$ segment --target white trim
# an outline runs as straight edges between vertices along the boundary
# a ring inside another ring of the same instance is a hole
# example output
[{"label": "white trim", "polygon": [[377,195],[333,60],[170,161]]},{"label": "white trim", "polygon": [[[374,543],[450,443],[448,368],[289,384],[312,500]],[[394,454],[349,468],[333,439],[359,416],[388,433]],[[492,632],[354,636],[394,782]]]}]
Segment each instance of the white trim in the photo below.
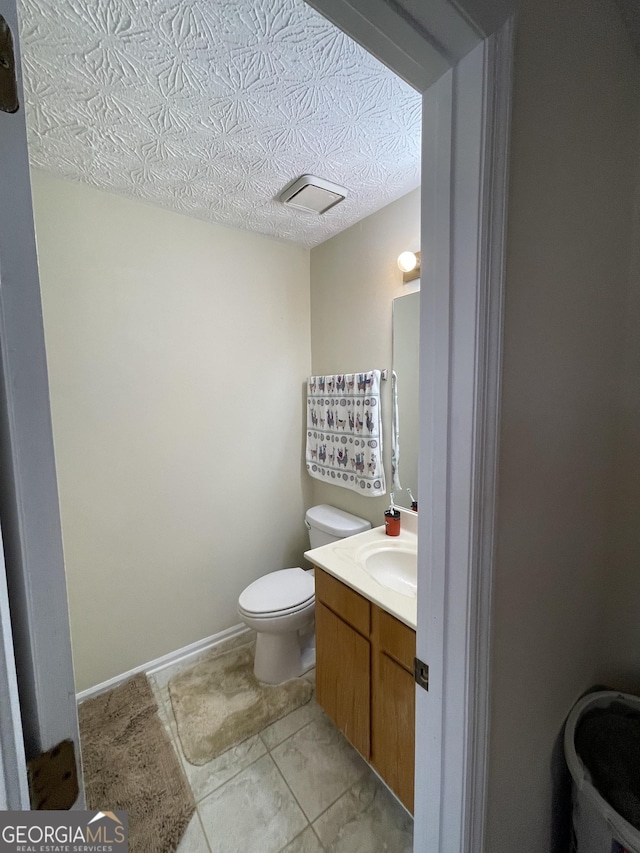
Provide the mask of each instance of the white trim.
[{"label": "white trim", "polygon": [[485,86],[485,141],[484,146],[479,275],[480,283],[477,398],[476,481],[474,489],[476,557],[471,573],[470,601],[469,748],[467,770],[466,851],[483,851],[487,801],[490,706],[491,614],[498,479],[499,434],[506,243],[509,149],[511,111],[514,23],[511,19],[486,41]]},{"label": "white trim", "polygon": [[305,0],[308,4],[317,10],[344,32],[362,45],[373,55],[418,91],[423,92],[444,74],[451,66],[451,60],[442,45],[431,39],[425,29],[417,29],[415,23],[400,14],[384,0]]},{"label": "white trim", "polygon": [[153,675],[168,667],[193,662],[216,646],[241,635],[250,633],[249,628],[243,624],[236,625],[138,666],[126,672],[113,677],[106,681],[80,692],[75,696],[78,704],[116,687],[132,677],[142,672]]},{"label": "white trim", "polygon": [[448,503],[444,497],[447,493],[449,352],[451,253],[451,182],[453,75],[452,70],[425,93],[423,99],[421,252],[423,260],[420,308],[420,433],[418,493],[421,497],[418,518],[418,567],[417,656],[431,667],[429,693],[416,686],[416,763],[414,851],[439,851],[444,766],[442,762],[443,712],[444,705],[442,663],[445,652],[444,616],[445,604],[445,574],[433,569],[446,563]]}]

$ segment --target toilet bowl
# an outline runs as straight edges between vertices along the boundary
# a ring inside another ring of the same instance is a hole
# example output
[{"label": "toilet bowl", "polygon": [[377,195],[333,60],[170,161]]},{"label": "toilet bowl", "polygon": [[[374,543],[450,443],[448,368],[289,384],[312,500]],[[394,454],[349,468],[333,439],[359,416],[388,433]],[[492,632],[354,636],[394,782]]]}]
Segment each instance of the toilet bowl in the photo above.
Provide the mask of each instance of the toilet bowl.
[{"label": "toilet bowl", "polygon": [[[301,675],[315,666],[315,636],[314,631],[315,585],[313,570],[309,571],[296,567],[270,572],[250,584],[239,596],[238,613],[248,627],[257,632],[254,668],[254,674],[259,681],[270,684],[277,684]],[[318,505],[307,511],[305,519],[312,549],[371,528],[371,523],[329,505]]]},{"label": "toilet bowl", "polygon": [[276,684],[301,675],[315,665],[314,645],[303,649],[300,636],[313,635],[315,600],[315,586],[312,574],[297,567],[272,572],[260,578],[248,586],[239,597],[238,612],[246,625],[257,633],[254,667],[254,674],[259,681],[271,684]]}]

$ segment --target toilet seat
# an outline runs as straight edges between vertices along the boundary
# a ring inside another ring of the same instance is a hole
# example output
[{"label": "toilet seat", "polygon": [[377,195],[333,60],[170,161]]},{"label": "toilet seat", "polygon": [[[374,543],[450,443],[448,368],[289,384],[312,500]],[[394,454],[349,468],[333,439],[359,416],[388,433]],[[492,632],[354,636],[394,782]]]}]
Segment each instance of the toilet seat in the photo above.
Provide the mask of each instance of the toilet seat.
[{"label": "toilet seat", "polygon": [[299,567],[272,572],[259,578],[251,584],[241,593],[238,603],[239,612],[254,618],[266,618],[283,617],[297,613],[313,605],[315,601],[315,585],[313,577]]},{"label": "toilet seat", "polygon": [[315,595],[302,605],[284,610],[267,612],[265,611],[257,612],[248,611],[238,606],[238,611],[240,615],[257,621],[264,620],[264,621],[287,617],[307,610],[313,611],[315,604]]}]

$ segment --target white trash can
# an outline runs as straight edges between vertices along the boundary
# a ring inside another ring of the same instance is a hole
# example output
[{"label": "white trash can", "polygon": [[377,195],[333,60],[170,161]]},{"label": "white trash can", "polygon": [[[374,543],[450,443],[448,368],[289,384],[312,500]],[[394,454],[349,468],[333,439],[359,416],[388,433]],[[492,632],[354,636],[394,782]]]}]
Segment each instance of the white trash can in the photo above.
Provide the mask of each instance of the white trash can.
[{"label": "white trash can", "polygon": [[587,712],[596,708],[606,708],[616,701],[640,712],[640,697],[612,691],[603,691],[586,695],[575,704],[567,720],[564,736],[564,746],[565,756],[572,779],[573,822],[577,853],[640,853],[640,832],[619,814],[601,795],[592,784],[590,775],[575,749],[575,734],[578,723]]}]

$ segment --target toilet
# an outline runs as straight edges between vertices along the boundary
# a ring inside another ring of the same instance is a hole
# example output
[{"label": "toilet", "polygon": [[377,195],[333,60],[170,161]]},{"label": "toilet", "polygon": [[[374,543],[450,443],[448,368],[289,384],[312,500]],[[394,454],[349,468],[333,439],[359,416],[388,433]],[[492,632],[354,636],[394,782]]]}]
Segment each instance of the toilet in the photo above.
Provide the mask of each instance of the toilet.
[{"label": "toilet", "polygon": [[[315,586],[313,572],[296,567],[271,572],[251,583],[239,596],[238,613],[247,626],[257,632],[254,666],[254,674],[259,681],[270,684],[277,684],[301,675],[315,666],[315,637],[314,630]],[[309,533],[310,547],[315,548],[362,532],[371,528],[370,522],[334,507],[325,504],[312,507],[306,512],[305,523]]]}]

